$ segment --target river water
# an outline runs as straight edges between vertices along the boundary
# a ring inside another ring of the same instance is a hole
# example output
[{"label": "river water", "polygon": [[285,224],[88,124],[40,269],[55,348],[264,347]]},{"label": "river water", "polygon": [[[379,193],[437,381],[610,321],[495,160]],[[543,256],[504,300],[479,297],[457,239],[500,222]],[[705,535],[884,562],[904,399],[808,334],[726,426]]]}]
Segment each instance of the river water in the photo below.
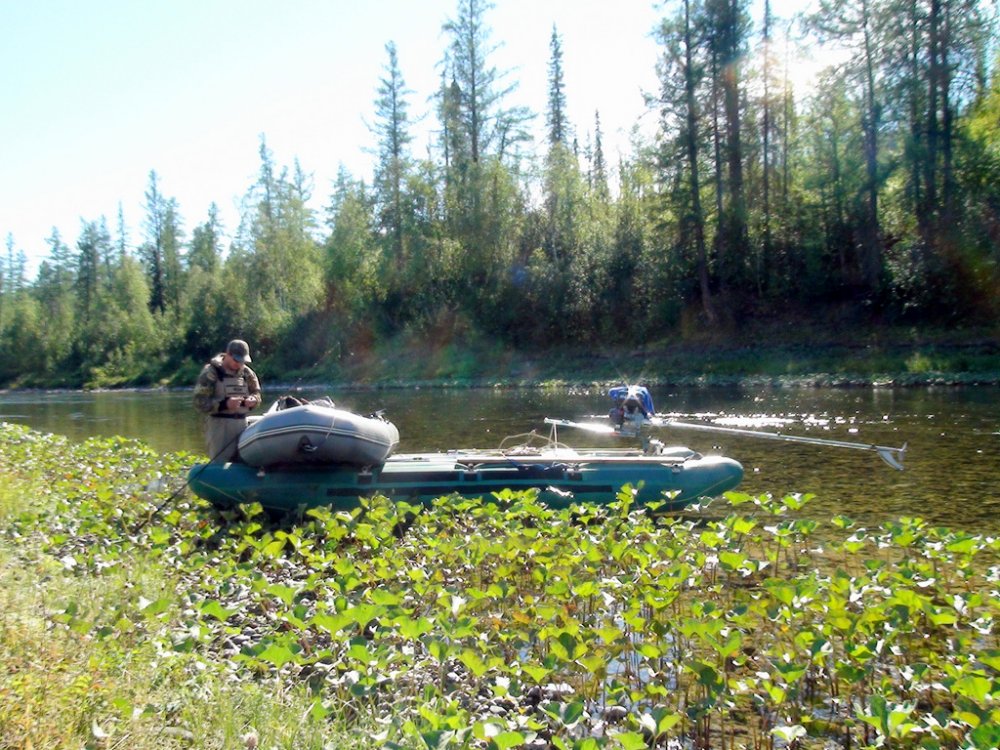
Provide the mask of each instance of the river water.
[{"label": "river water", "polygon": [[[824,518],[840,513],[867,524],[905,515],[926,518],[930,523],[1000,534],[1000,389],[993,387],[893,389],[799,389],[735,388],[651,389],[657,411],[687,421],[897,447],[908,444],[902,473],[884,464],[874,452],[797,444],[667,428],[660,437],[666,445],[687,445],[703,453],[721,453],[742,461],[747,474],[741,489],[752,494],[814,493],[810,513]],[[504,437],[534,430],[547,435],[544,418],[601,419],[610,405],[604,389],[434,389],[303,391],[307,399],[329,394],[341,408],[365,414],[380,410],[400,428],[400,452],[496,447]],[[141,439],[158,450],[204,453],[200,417],[193,409],[188,391],[117,391],[109,392],[0,392],[0,420],[69,436],[73,440],[115,435]],[[562,429],[558,438],[577,447],[612,444],[615,439]]]}]

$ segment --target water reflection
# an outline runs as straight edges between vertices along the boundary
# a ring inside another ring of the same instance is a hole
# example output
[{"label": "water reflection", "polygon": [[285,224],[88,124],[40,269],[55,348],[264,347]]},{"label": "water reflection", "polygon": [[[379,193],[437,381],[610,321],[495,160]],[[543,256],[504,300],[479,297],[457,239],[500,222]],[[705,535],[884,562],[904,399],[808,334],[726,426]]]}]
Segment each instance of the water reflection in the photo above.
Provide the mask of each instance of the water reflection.
[{"label": "water reflection", "polygon": [[[661,439],[667,444],[685,444],[704,453],[722,453],[741,460],[747,472],[742,489],[752,494],[800,492],[818,495],[809,511],[827,517],[841,512],[867,524],[902,515],[918,515],[933,523],[1000,532],[1000,400],[996,387],[923,389],[651,389],[658,411],[686,421],[708,421],[721,425],[894,446],[908,445],[904,473],[891,470],[874,453],[777,442],[737,436],[665,430]],[[442,450],[458,447],[496,447],[505,436],[544,428],[544,417],[603,418],[610,406],[604,388],[441,390],[443,389],[305,391],[306,398],[330,394],[340,407],[364,414],[383,409],[401,430],[400,452]],[[127,391],[95,393],[0,393],[0,419],[81,440],[91,436],[121,435],[142,439],[158,450],[204,452],[199,415],[192,409],[188,391],[160,392]],[[614,445],[615,438],[561,431],[560,439],[575,445]]]}]

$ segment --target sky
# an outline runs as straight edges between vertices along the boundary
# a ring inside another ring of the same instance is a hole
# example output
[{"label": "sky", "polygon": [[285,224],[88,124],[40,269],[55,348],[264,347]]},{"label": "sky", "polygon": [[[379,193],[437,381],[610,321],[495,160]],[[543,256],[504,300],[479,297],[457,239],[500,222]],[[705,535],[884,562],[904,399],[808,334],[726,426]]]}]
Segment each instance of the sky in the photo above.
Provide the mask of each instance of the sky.
[{"label": "sky", "polygon": [[[295,159],[313,178],[314,208],[323,209],[341,164],[356,178],[371,182],[374,104],[387,61],[386,44],[393,41],[409,96],[411,118],[425,117],[422,125],[414,125],[414,155],[425,156],[433,117],[430,99],[440,82],[440,62],[449,41],[441,26],[458,15],[456,0],[0,0],[0,238],[27,254],[29,279],[49,250],[46,240],[57,227],[64,242],[74,248],[82,222],[105,218],[114,234],[120,205],[131,245],[139,244],[150,171],[156,170],[161,195],[176,199],[186,233],[206,220],[211,202],[218,206],[225,230],[232,235],[239,223],[239,201],[256,179],[262,134],[277,165],[291,167]],[[629,136],[634,126],[651,133],[656,115],[646,111],[643,94],[656,91],[655,62],[659,51],[651,33],[664,12],[649,0],[497,0],[485,17],[495,49],[488,61],[519,84],[504,105],[523,105],[538,114],[536,127],[543,132],[553,24],[561,37],[568,116],[582,144],[592,135],[595,111],[599,111],[606,159],[612,164],[629,150]]]}]

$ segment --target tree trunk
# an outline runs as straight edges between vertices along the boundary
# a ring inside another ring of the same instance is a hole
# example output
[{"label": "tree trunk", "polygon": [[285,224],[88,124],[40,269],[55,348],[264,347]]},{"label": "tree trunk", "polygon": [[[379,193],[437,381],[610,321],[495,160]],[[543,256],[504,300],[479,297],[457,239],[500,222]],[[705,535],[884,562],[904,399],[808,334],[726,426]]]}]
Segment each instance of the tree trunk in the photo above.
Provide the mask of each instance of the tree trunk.
[{"label": "tree trunk", "polygon": [[703,310],[710,323],[715,323],[717,318],[712,303],[709,281],[707,255],[704,226],[704,218],[700,196],[700,178],[699,174],[697,130],[698,126],[695,91],[695,79],[692,55],[692,39],[690,17],[690,0],[684,1],[685,22],[684,36],[685,52],[685,102],[687,126],[685,137],[689,171],[689,187],[691,195],[691,222],[695,239],[698,279]]},{"label": "tree trunk", "polygon": [[874,54],[874,46],[872,38],[872,21],[869,0],[862,0],[862,18],[865,64],[866,90],[865,94],[866,110],[863,123],[866,171],[866,190],[867,194],[866,213],[862,234],[862,277],[868,290],[873,292],[878,289],[881,270],[881,260],[880,233],[878,212],[878,132],[880,121],[880,110],[875,93]]}]

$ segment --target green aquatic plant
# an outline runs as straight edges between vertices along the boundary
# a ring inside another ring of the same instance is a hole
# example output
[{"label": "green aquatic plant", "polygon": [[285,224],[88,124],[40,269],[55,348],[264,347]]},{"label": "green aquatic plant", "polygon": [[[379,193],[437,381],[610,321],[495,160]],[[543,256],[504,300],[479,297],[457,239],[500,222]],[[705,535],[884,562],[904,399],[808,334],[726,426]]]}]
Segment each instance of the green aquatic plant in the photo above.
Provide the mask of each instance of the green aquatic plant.
[{"label": "green aquatic plant", "polygon": [[[171,503],[191,456],[155,454],[142,444],[118,439],[77,444],[4,424],[0,429],[0,592],[0,745],[97,743],[118,741],[140,748],[168,729],[197,746],[232,746],[251,728],[275,746],[304,746],[637,748],[686,743],[696,747],[979,747],[995,741],[1000,681],[997,540],[933,527],[918,518],[889,519],[879,528],[859,528],[850,519],[812,517],[808,496],[729,496],[693,513],[664,515],[636,507],[626,486],[610,506],[549,509],[532,493],[504,492],[483,500],[442,498],[427,508],[372,497],[348,512],[319,508],[275,521],[256,505],[220,512],[182,492]],[[234,708],[234,717],[212,717],[200,708],[207,694]],[[274,703],[238,704],[245,695],[275,695]],[[27,705],[40,720],[33,730],[21,717]]]}]

